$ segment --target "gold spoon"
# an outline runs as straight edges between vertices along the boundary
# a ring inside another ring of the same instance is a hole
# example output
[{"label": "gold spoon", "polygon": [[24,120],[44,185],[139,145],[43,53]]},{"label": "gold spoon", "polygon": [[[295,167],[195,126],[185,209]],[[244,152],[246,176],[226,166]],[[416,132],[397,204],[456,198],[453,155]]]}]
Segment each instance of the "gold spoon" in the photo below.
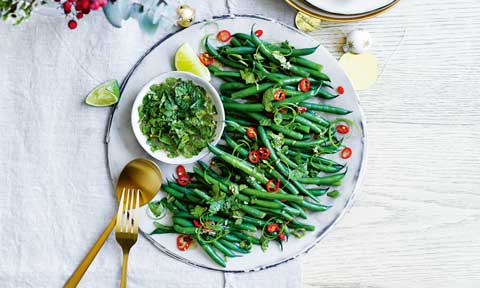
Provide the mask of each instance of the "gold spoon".
[{"label": "gold spoon", "polygon": [[[162,182],[162,175],[158,166],[153,162],[146,159],[141,158],[130,161],[123,169],[119,177],[116,188],[117,199],[119,202],[123,189],[127,188],[140,189],[140,206],[143,206],[152,200],[160,189]],[[114,228],[116,224],[116,213],[110,222],[91,249],[65,284],[64,288],[76,287],[90,265]]]}]

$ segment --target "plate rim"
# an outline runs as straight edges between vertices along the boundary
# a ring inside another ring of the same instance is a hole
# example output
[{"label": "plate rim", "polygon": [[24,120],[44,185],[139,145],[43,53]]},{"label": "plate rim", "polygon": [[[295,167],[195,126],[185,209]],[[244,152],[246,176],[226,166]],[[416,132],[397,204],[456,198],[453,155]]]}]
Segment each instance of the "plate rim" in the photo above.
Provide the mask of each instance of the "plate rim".
[{"label": "plate rim", "polygon": [[[388,11],[395,6],[401,1],[399,0],[395,0],[391,3],[386,6],[382,9],[373,10],[371,13],[360,14],[350,15],[355,17],[347,18],[339,18],[334,16],[350,16],[348,15],[337,14],[318,9],[333,16],[321,15],[307,10],[301,7],[296,3],[293,2],[293,0],[284,0],[287,4],[299,12],[301,12],[315,18],[326,21],[332,22],[343,23],[347,23],[361,21],[369,19],[380,15]],[[310,5],[308,2],[306,5]]]},{"label": "plate rim", "polygon": [[[316,238],[313,242],[309,244],[303,249],[297,252],[295,255],[268,265],[259,265],[249,269],[240,270],[236,270],[221,268],[216,268],[193,262],[183,257],[181,257],[171,252],[162,245],[156,241],[151,236],[140,229],[140,233],[160,251],[168,256],[185,264],[213,271],[232,273],[241,273],[254,272],[269,269],[293,260],[307,253],[318,244],[343,217],[351,208],[357,196],[361,191],[366,173],[368,149],[368,143],[367,124],[365,115],[360,103],[360,99],[357,92],[353,91],[358,105],[360,117],[360,127],[363,132],[363,136],[360,140],[364,142],[364,147],[358,173],[358,177],[352,192],[338,216],[327,226],[322,230],[320,236]],[[193,23],[190,27],[208,22],[227,19],[242,18],[250,18],[264,20],[277,23],[316,42],[319,42],[307,34],[299,30],[292,26],[274,19],[260,15],[250,14],[225,14],[216,16]],[[152,51],[179,31],[174,31],[164,36],[151,46],[135,63],[123,79],[120,86],[120,94],[121,96],[130,78],[137,68]],[[106,132],[104,141],[107,171],[114,188],[115,186],[115,181],[110,168],[109,152],[110,132],[116,110],[122,98],[120,95],[119,100],[111,109],[107,122]]]},{"label": "plate rim", "polygon": [[334,15],[345,16],[360,16],[369,14],[377,12],[389,6],[394,4],[395,1],[400,1],[398,0],[389,0],[389,3],[381,6],[374,9],[362,12],[356,13],[341,13],[332,11],[322,8],[316,6],[312,3],[310,1],[312,0],[300,0],[304,2],[305,2],[310,6],[312,6],[312,8],[320,10],[320,11]]}]

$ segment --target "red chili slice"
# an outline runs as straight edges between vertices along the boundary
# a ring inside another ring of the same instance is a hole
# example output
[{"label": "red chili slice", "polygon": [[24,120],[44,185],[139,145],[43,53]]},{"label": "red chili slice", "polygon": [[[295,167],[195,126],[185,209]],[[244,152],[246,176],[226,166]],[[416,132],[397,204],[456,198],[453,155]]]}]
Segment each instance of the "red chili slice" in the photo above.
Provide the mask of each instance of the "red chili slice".
[{"label": "red chili slice", "polygon": [[273,97],[275,101],[285,100],[284,99],[286,98],[286,94],[285,90],[281,89],[280,89],[276,91],[275,92]]},{"label": "red chili slice", "polygon": [[307,110],[307,108],[303,106],[300,106],[297,108],[297,112],[301,114],[306,112]]},{"label": "red chili slice", "polygon": [[178,178],[177,179],[177,184],[182,185],[180,186],[185,186],[189,184],[191,181],[191,177],[187,175],[183,176],[182,176]]},{"label": "red chili slice", "polygon": [[282,108],[278,110],[280,113],[285,113],[286,112],[286,108]]},{"label": "red chili slice", "polygon": [[345,92],[343,87],[342,86],[338,86],[337,88],[337,92],[340,94],[344,94],[344,92]]},{"label": "red chili slice", "polygon": [[342,159],[347,159],[351,157],[352,153],[352,149],[348,147],[345,148],[341,151],[341,155],[340,155]]},{"label": "red chili slice", "polygon": [[248,138],[253,139],[257,137],[257,131],[255,127],[247,127],[246,129],[246,133],[247,137],[250,137]]},{"label": "red chili slice", "polygon": [[279,240],[284,241],[286,240],[286,235],[282,233],[280,233],[278,237],[279,237]]},{"label": "red chili slice", "polygon": [[265,160],[269,158],[271,153],[270,154],[270,150],[266,147],[263,147],[259,148],[257,152],[258,152],[259,156],[260,159]]},{"label": "red chili slice", "polygon": [[280,226],[279,228],[278,224],[269,224],[267,227],[267,232],[272,233],[279,231],[280,231]]},{"label": "red chili slice", "polygon": [[273,193],[278,192],[280,188],[280,181],[275,179],[270,179],[272,180],[268,180],[266,184],[266,188],[268,192]]},{"label": "red chili slice", "polygon": [[254,32],[257,37],[261,37],[263,34],[263,30],[261,29],[259,29]]},{"label": "red chili slice", "polygon": [[349,133],[349,127],[347,125],[341,124],[337,126],[336,127],[337,132],[341,134],[345,134]]},{"label": "red chili slice", "polygon": [[222,42],[228,42],[231,38],[232,37],[230,32],[227,30],[222,30],[217,33],[217,39]]},{"label": "red chili slice", "polygon": [[308,78],[304,78],[300,81],[299,85],[299,89],[303,92],[308,92],[310,90],[311,84],[310,80]]},{"label": "red chili slice", "polygon": [[181,251],[185,251],[190,248],[192,241],[192,239],[190,235],[182,235],[184,234],[177,236],[177,248]]},{"label": "red chili slice", "polygon": [[176,173],[178,177],[181,177],[187,175],[187,173],[185,167],[182,165],[178,165],[176,168]]},{"label": "red chili slice", "polygon": [[206,66],[213,64],[214,60],[214,58],[206,52],[202,53],[199,56],[200,61]]},{"label": "red chili slice", "polygon": [[199,221],[197,219],[193,219],[193,221],[192,221],[195,227],[200,227],[201,226]]},{"label": "red chili slice", "polygon": [[248,156],[248,159],[251,163],[255,164],[259,162],[261,158],[260,157],[259,153],[256,151],[251,151]]}]

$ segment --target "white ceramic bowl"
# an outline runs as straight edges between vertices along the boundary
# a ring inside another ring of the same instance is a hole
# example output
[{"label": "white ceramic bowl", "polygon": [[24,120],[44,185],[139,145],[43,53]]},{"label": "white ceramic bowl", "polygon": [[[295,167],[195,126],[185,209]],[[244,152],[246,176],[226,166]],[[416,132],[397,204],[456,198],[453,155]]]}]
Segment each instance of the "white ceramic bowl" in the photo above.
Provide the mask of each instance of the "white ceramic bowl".
[{"label": "white ceramic bowl", "polygon": [[154,158],[165,163],[178,165],[181,164],[188,164],[196,162],[206,156],[209,152],[208,148],[204,148],[199,154],[190,158],[180,156],[173,158],[169,158],[164,150],[159,150],[152,152],[148,143],[147,142],[147,137],[140,131],[138,108],[142,103],[143,99],[148,92],[151,85],[163,83],[168,78],[179,78],[183,80],[190,80],[196,85],[203,87],[206,91],[217,111],[217,125],[214,140],[210,143],[215,146],[221,138],[224,129],[225,117],[224,108],[219,95],[215,88],[208,82],[197,76],[187,72],[172,71],[160,75],[154,78],[144,85],[136,97],[133,104],[131,115],[131,123],[133,131],[138,142],[145,151]]}]

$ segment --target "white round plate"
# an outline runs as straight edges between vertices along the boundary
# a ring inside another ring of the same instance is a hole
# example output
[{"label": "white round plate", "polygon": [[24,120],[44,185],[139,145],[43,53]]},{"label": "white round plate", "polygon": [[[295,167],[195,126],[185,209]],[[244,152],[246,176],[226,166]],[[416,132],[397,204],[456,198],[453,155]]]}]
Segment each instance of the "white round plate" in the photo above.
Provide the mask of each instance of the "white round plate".
[{"label": "white round plate", "polygon": [[361,0],[305,0],[310,4],[324,11],[336,14],[351,15],[359,14],[368,13],[386,6],[390,4],[396,0],[367,0],[369,1]]},{"label": "white round plate", "polygon": [[[182,252],[176,248],[176,234],[148,235],[154,228],[152,220],[147,216],[146,207],[142,208],[139,224],[144,236],[164,253],[185,263],[214,270],[237,272],[255,271],[275,266],[288,261],[307,251],[319,242],[349,208],[362,183],[366,161],[366,134],[364,117],[359,104],[359,99],[346,75],[333,57],[321,45],[314,54],[308,57],[322,64],[325,72],[331,77],[333,86],[344,86],[345,94],[327,102],[328,104],[340,106],[353,111],[344,117],[354,122],[356,127],[350,137],[343,142],[353,150],[353,155],[348,161],[348,172],[341,185],[338,189],[341,193],[340,197],[332,199],[325,196],[321,198],[322,203],[333,205],[327,212],[309,214],[307,222],[316,226],[316,231],[307,233],[302,239],[290,238],[283,251],[274,242],[266,252],[262,252],[256,245],[250,254],[228,260],[226,269],[217,265],[198,247]],[[263,18],[259,16],[237,16],[229,15],[215,18],[216,25],[206,25],[205,20],[177,33],[170,35],[156,43],[137,63],[127,75],[121,86],[121,97],[111,121],[110,128],[107,132],[108,152],[108,161],[112,182],[116,183],[117,178],[125,164],[135,158],[149,156],[137,142],[130,127],[130,112],[135,98],[147,80],[164,72],[175,70],[172,64],[174,55],[178,47],[187,41],[193,47],[201,47],[200,43],[206,33],[215,33],[216,29],[227,29],[233,33],[238,32],[248,33],[254,23],[257,29],[264,29],[263,39],[278,42],[287,40],[296,47],[307,47],[318,46],[318,42],[294,28],[270,19]],[[156,161],[166,179],[173,179],[175,166]],[[222,82],[214,77],[213,85],[217,87]],[[342,163],[346,161],[335,155],[333,159]],[[160,192],[155,199],[164,198],[164,193]],[[170,223],[170,217],[166,216],[163,223]],[[191,169],[192,165],[186,165],[186,169]],[[203,160],[209,160],[210,155]]]},{"label": "white round plate", "polygon": [[217,125],[215,133],[215,137],[211,144],[216,145],[219,141],[223,133],[225,118],[223,104],[215,88],[207,81],[197,76],[187,72],[171,71],[155,77],[145,84],[138,94],[132,106],[131,119],[131,126],[138,142],[147,153],[154,158],[164,163],[171,164],[188,164],[196,162],[206,156],[209,152],[208,148],[206,147],[198,154],[190,158],[180,156],[173,158],[169,158],[164,150],[152,151],[147,141],[147,137],[140,131],[138,108],[142,103],[143,99],[150,89],[153,84],[159,84],[164,82],[168,78],[178,78],[191,81],[196,85],[204,88],[211,100],[217,111],[216,119]]}]

